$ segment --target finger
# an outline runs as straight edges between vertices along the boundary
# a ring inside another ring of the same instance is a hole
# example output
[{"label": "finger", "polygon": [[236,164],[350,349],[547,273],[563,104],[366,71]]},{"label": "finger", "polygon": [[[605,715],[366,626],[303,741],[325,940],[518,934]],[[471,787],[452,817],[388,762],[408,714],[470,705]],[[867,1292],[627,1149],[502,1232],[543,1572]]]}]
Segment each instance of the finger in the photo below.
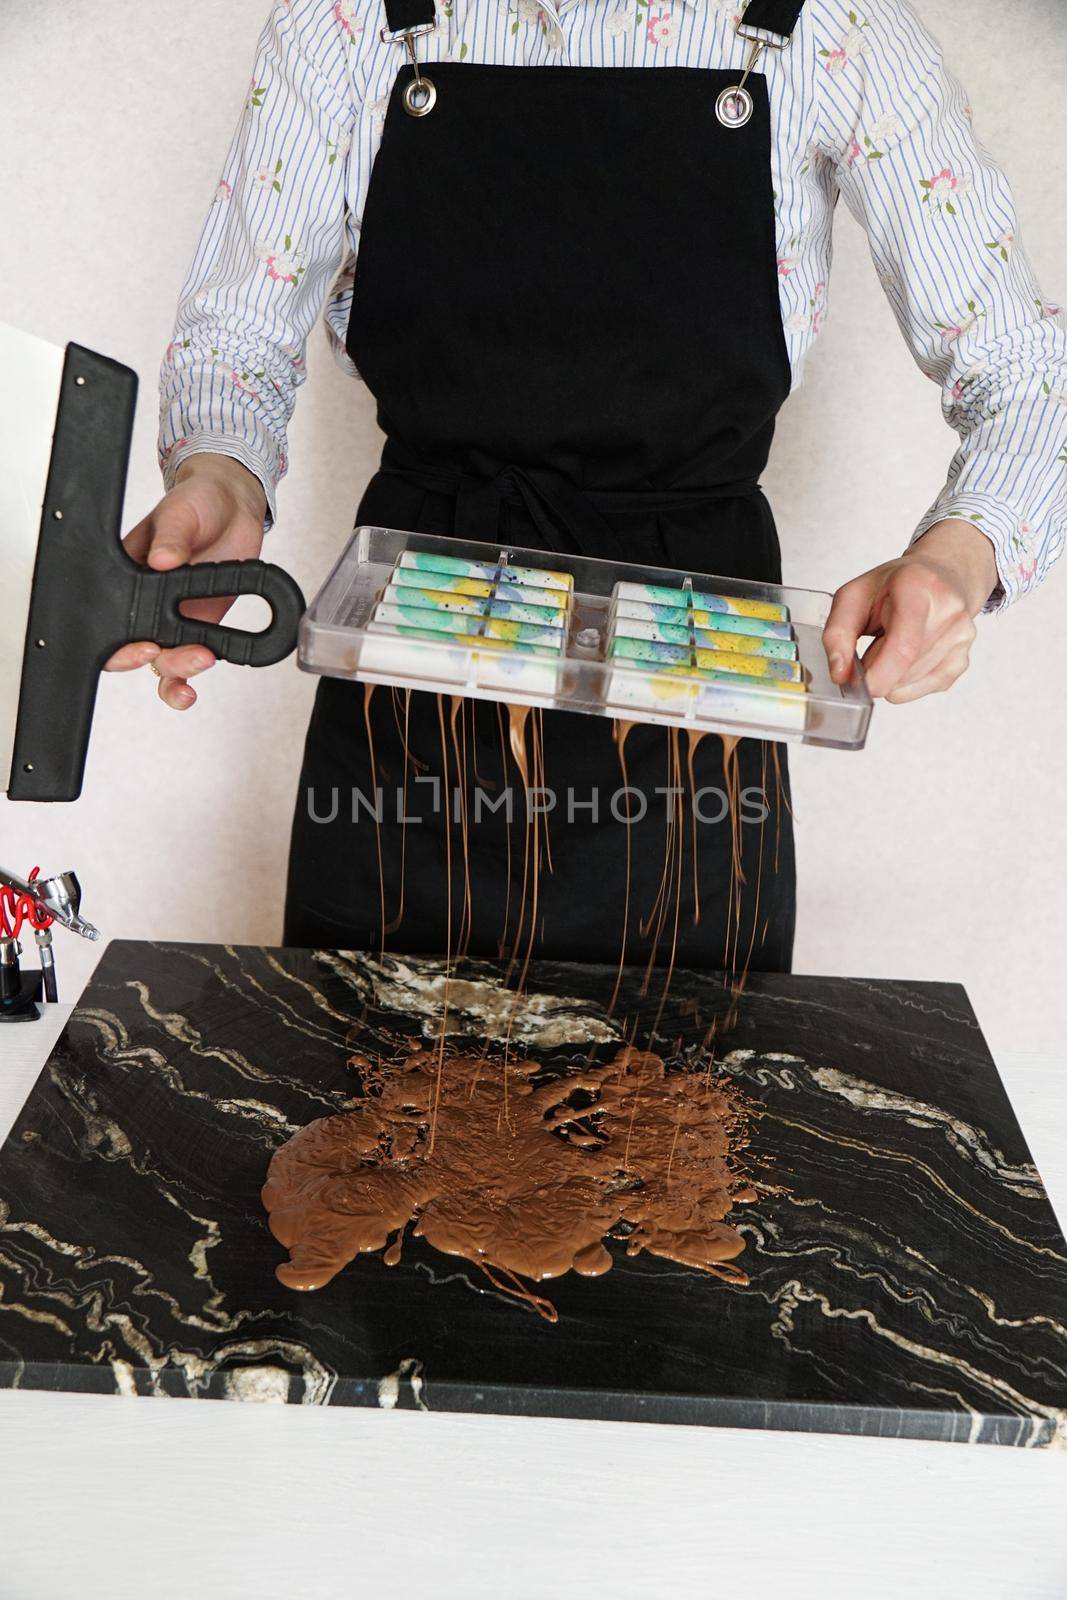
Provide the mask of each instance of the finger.
[{"label": "finger", "polygon": [[202,645],[183,645],[160,651],[153,664],[164,678],[187,679],[207,670],[215,664],[216,657]]},{"label": "finger", "polygon": [[104,670],[117,671],[130,671],[154,662],[162,675],[187,678],[216,665],[217,657],[207,646],[194,644],[182,645],[164,649],[149,641],[139,641],[121,647],[106,661]]},{"label": "finger", "polygon": [[[884,632],[867,651],[863,659],[869,691],[873,698],[883,697],[900,684],[928,646],[927,628],[930,612],[929,603],[925,588],[910,581],[898,581],[885,597],[881,609],[881,616]],[[900,569],[902,578],[905,569]]]},{"label": "finger", "polygon": [[151,540],[146,556],[147,563],[155,570],[170,570],[189,562],[197,545],[200,528],[200,517],[190,498],[168,498],[161,501],[151,515]]},{"label": "finger", "polygon": [[971,619],[966,618],[955,621],[928,641],[926,648],[896,687],[904,688],[938,672],[946,658],[960,652],[967,658],[978,634]]},{"label": "finger", "polygon": [[122,545],[127,555],[133,560],[142,564],[152,541],[152,516],[146,516],[122,539]]},{"label": "finger", "polygon": [[951,651],[932,671],[917,679],[900,685],[884,697],[889,702],[895,704],[905,704],[934,693],[944,692],[951,688],[967,670],[970,663],[968,647]]},{"label": "finger", "polygon": [[866,630],[879,581],[874,574],[866,574],[841,587],[835,594],[823,633],[823,641],[829,663],[831,677],[834,682],[844,682],[850,675],[859,637]]},{"label": "finger", "polygon": [[[947,657],[960,653],[965,660],[978,635],[973,620],[965,613],[951,616],[947,621],[938,622],[936,606],[930,610],[927,625],[925,646],[917,658],[896,683],[889,687],[893,691],[905,688],[938,673]],[[882,652],[883,640],[879,639],[868,651],[863,663],[868,673],[875,667]]]},{"label": "finger", "polygon": [[179,677],[162,677],[158,685],[158,696],[170,709],[181,711],[189,709],[197,700],[196,692],[189,683]]},{"label": "finger", "polygon": [[130,671],[146,665],[160,654],[159,646],[150,641],[137,641],[126,644],[115,651],[105,664],[104,671]]}]

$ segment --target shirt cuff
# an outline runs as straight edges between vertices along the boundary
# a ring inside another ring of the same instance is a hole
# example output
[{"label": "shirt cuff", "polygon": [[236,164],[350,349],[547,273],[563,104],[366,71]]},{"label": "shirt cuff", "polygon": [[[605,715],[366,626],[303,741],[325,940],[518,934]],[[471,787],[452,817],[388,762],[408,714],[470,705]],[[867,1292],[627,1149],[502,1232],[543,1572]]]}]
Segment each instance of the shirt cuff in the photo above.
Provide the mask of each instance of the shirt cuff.
[{"label": "shirt cuff", "polygon": [[988,495],[971,492],[958,495],[947,493],[940,497],[921,520],[911,538],[909,548],[936,523],[949,518],[969,522],[989,538],[993,545],[999,581],[982,608],[982,615],[1001,612],[1040,581],[1035,560],[1028,542],[1029,527],[1012,508]]},{"label": "shirt cuff", "polygon": [[172,489],[178,466],[189,456],[203,452],[227,455],[237,460],[256,476],[264,489],[266,504],[263,527],[266,536],[277,519],[277,485],[286,470],[285,458],[274,459],[261,453],[234,435],[217,436],[205,433],[194,433],[159,451],[158,455],[165,491]]}]

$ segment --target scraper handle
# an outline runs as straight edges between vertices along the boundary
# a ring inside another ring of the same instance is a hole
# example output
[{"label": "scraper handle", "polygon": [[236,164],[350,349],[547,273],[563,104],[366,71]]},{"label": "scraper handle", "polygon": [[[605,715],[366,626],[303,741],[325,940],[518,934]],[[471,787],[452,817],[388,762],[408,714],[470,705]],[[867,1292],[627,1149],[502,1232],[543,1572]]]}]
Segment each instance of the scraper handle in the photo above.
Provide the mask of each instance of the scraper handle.
[{"label": "scraper handle", "polygon": [[[278,566],[254,559],[187,565],[161,573],[137,566],[138,582],[134,620],[128,637],[151,639],[163,648],[194,644],[205,646],[221,661],[248,666],[267,666],[282,660],[295,648],[299,622],[305,606],[302,592],[290,575]],[[253,594],[265,599],[272,610],[271,622],[259,632],[196,620],[181,614],[179,607],[182,601]]]}]

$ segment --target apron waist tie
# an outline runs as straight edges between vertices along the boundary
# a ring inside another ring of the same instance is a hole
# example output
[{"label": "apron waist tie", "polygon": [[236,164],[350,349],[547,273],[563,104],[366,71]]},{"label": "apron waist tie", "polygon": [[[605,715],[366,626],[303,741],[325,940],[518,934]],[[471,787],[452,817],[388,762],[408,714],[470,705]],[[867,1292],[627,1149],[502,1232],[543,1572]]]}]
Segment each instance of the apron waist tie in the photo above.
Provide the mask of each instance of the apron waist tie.
[{"label": "apron waist tie", "polygon": [[584,489],[551,468],[508,463],[490,478],[445,465],[381,465],[380,474],[399,477],[424,488],[455,495],[454,537],[491,542],[498,537],[501,504],[506,503],[524,506],[549,551],[574,552],[597,559],[631,560],[605,513],[681,509],[729,498],[750,497],[761,493],[758,480],[748,479],[697,489],[660,489],[614,490]]}]

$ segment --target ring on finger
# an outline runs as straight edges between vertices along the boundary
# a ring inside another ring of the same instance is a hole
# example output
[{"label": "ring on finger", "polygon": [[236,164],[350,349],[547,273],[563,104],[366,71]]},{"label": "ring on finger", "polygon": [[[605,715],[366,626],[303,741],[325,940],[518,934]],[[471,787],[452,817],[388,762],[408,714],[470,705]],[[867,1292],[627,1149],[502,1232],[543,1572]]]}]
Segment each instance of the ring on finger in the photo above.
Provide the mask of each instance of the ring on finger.
[{"label": "ring on finger", "polygon": [[151,670],[158,678],[162,679],[164,675],[154,661],[148,663]]}]

